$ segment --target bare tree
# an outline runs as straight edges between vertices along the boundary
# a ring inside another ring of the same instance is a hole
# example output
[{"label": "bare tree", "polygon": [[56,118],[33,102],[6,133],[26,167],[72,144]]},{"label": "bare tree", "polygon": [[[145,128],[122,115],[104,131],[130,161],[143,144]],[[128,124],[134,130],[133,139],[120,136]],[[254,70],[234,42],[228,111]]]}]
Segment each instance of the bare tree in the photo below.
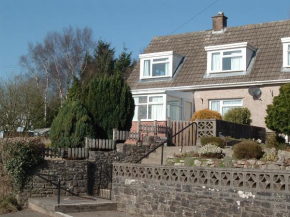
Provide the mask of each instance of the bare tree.
[{"label": "bare tree", "polygon": [[34,81],[26,79],[21,76],[13,78],[9,78],[8,80],[0,80],[0,127],[3,130],[12,131],[16,131],[18,127],[22,127],[25,130],[31,129],[32,126],[41,125],[38,121],[43,122],[43,115],[41,111],[43,106],[42,93],[38,91],[39,89]]},{"label": "bare tree", "polygon": [[[68,27],[69,28],[64,28],[62,32],[49,32],[46,36],[43,42],[35,45],[29,44],[28,54],[24,56],[21,56],[20,61],[21,65],[38,81],[41,76],[45,77],[46,88],[45,95],[46,104],[47,102],[47,96],[50,85],[56,85],[61,103],[63,103],[65,99],[73,77],[78,77],[85,70],[87,62],[87,53],[91,53],[95,45],[92,38],[92,30],[89,28],[83,28],[83,29]],[[45,114],[47,109],[45,105]]]}]

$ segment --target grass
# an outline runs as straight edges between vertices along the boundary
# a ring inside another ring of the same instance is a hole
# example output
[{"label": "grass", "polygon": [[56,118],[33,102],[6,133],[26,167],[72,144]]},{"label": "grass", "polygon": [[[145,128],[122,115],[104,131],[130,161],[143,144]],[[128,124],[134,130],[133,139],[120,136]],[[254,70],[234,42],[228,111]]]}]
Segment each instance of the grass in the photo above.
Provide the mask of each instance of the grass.
[{"label": "grass", "polygon": [[20,208],[17,202],[17,201],[14,196],[10,195],[7,196],[0,199],[0,215],[2,214],[14,212],[17,212]]}]

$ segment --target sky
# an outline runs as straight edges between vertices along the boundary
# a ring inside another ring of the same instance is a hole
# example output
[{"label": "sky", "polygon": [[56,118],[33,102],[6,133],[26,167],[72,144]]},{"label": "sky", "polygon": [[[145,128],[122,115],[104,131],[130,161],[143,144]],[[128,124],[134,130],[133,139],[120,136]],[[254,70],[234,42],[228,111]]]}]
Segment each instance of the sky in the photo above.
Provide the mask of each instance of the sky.
[{"label": "sky", "polygon": [[19,66],[19,59],[21,55],[27,55],[28,43],[42,42],[47,33],[53,31],[61,32],[62,28],[70,26],[79,28],[88,27],[92,28],[95,41],[101,39],[111,43],[112,47],[114,47],[117,55],[123,50],[124,45],[131,51],[134,58],[138,58],[139,53],[146,48],[154,36],[168,35],[207,30],[212,28],[212,21],[211,17],[217,15],[221,10],[228,18],[228,26],[236,26],[260,23],[290,19],[290,0],[0,0],[0,77],[5,79],[12,75],[23,73],[23,69]]}]

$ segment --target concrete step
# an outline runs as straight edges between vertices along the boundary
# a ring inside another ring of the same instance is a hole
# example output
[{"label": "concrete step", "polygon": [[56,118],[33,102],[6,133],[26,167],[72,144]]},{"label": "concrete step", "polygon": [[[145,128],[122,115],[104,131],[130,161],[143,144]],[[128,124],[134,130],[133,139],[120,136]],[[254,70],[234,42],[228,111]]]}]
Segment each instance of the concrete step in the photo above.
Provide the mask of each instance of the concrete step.
[{"label": "concrete step", "polygon": [[96,211],[106,211],[117,210],[117,203],[113,201],[94,197],[90,197],[86,196],[82,197],[70,196],[65,197],[61,197],[61,201],[59,205],[57,203],[57,197],[35,198],[30,198],[28,201],[28,207],[33,210],[53,217],[58,217],[69,216],[64,214],[65,213],[89,212]]}]

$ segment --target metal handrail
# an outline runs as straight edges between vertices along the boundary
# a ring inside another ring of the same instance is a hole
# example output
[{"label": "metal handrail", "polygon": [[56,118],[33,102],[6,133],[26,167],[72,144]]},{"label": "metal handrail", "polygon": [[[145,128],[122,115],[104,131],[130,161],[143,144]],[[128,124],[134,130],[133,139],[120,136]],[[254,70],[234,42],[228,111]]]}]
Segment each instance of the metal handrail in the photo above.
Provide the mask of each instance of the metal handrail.
[{"label": "metal handrail", "polygon": [[164,144],[171,140],[177,135],[179,134],[186,129],[195,124],[196,126],[196,141],[197,139],[197,123],[195,122],[193,122],[187,126],[179,131],[175,134],[171,136],[157,146],[146,154],[136,161],[135,163],[138,163],[142,161],[145,157],[149,156],[149,155],[160,147],[162,146],[161,157],[161,165],[163,165],[163,156],[164,148]]},{"label": "metal handrail", "polygon": [[60,184],[61,186],[60,179],[60,175],[55,175],[43,174],[38,173],[34,174],[42,178],[41,176],[56,177],[57,177],[57,185],[58,193],[57,204],[60,205],[60,191],[61,187]]}]

